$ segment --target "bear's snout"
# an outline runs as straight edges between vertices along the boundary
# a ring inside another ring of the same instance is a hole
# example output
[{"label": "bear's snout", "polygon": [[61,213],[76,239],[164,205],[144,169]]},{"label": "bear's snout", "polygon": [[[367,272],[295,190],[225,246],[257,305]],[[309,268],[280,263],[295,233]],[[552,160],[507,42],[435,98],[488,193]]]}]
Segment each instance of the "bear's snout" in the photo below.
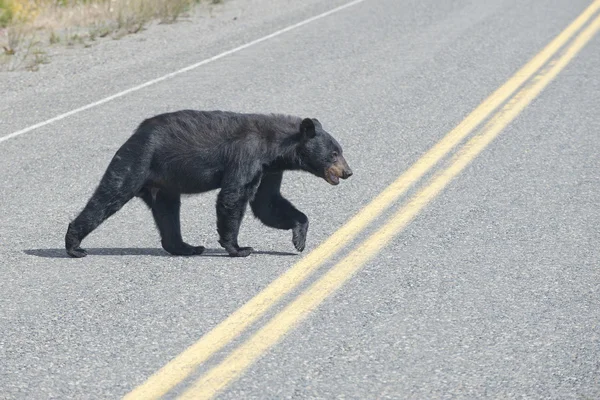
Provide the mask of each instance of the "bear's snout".
[{"label": "bear's snout", "polygon": [[353,173],[352,170],[348,167],[342,171],[342,175],[341,178],[344,179],[348,179],[351,175],[352,177]]},{"label": "bear's snout", "polygon": [[353,173],[351,169],[347,163],[344,157],[340,155],[337,161],[334,165],[339,172],[338,176],[343,179],[348,179],[351,175],[352,177]]},{"label": "bear's snout", "polygon": [[353,173],[343,157],[340,156],[335,163],[325,170],[325,174],[324,178],[332,185],[336,185],[339,183],[339,179],[348,179]]}]

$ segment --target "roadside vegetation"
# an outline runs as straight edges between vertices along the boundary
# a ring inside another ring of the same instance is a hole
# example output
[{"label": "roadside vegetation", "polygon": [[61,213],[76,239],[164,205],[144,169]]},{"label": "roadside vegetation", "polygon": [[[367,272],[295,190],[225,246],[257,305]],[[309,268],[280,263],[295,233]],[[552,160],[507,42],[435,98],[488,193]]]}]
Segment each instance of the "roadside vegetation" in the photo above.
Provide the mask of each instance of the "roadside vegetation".
[{"label": "roadside vegetation", "polygon": [[[115,39],[141,31],[149,22],[170,23],[187,14],[194,5],[202,0],[0,0],[0,70],[13,70],[20,69],[37,70],[41,64],[49,62],[47,52],[48,46],[91,46],[97,39],[109,37]],[[219,3],[221,0],[203,0],[208,2]]]}]

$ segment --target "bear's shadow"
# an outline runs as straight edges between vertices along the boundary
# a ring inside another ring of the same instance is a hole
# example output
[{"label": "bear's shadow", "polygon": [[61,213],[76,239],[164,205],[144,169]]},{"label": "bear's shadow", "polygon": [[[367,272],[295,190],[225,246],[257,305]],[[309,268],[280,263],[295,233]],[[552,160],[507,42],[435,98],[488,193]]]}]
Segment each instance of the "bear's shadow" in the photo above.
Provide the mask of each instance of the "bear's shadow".
[{"label": "bear's shadow", "polygon": [[[159,248],[86,248],[89,256],[147,256],[170,257],[176,257]],[[72,258],[65,253],[65,248],[50,248],[46,249],[29,249],[23,250],[25,254],[46,258]],[[213,249],[207,248],[201,255],[191,256],[188,258],[203,257],[229,257],[225,251],[220,249]],[[298,255],[294,253],[271,251],[260,251],[256,250],[250,255],[294,256]]]}]

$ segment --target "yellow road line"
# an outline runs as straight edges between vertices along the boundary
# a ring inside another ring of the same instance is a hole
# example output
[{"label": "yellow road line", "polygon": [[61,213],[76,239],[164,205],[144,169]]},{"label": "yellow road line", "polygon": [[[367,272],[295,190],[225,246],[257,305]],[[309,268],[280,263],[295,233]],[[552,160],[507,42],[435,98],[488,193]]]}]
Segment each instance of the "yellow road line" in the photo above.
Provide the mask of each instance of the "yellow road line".
[{"label": "yellow road line", "polygon": [[330,237],[245,304],[188,348],[151,376],[146,381],[123,398],[127,400],[140,399],[158,399],[191,374],[196,368],[238,336],[282,298],[303,282],[325,262],[337,254],[340,250],[386,210],[416,182],[432,169],[435,165],[466,137],[558,51],[592,16],[600,7],[600,0],[596,0],[549,44],[484,101],[455,128],[428,151],[404,173]]},{"label": "yellow road line", "polygon": [[562,56],[533,78],[531,84],[519,91],[485,126],[480,133],[471,139],[452,160],[448,168],[439,173],[403,207],[380,229],[344,258],[322,277],[273,318],[253,336],[235,350],[221,363],[209,371],[192,385],[179,399],[206,399],[211,398],[239,376],[263,354],[279,341],[305,317],[346,282],[411,222],[424,207],[440,194],[443,189],[493,141],[504,128],[520,114],[578,53],[600,28],[600,15],[574,41],[567,49]]}]

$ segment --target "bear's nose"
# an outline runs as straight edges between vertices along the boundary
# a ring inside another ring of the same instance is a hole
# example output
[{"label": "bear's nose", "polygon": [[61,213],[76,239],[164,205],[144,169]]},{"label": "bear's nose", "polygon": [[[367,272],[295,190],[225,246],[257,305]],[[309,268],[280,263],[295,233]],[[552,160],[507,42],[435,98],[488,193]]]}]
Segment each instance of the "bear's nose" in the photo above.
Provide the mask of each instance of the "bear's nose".
[{"label": "bear's nose", "polygon": [[342,178],[345,179],[346,179],[353,175],[353,174],[352,170],[348,168],[349,169],[344,170],[343,173]]}]

